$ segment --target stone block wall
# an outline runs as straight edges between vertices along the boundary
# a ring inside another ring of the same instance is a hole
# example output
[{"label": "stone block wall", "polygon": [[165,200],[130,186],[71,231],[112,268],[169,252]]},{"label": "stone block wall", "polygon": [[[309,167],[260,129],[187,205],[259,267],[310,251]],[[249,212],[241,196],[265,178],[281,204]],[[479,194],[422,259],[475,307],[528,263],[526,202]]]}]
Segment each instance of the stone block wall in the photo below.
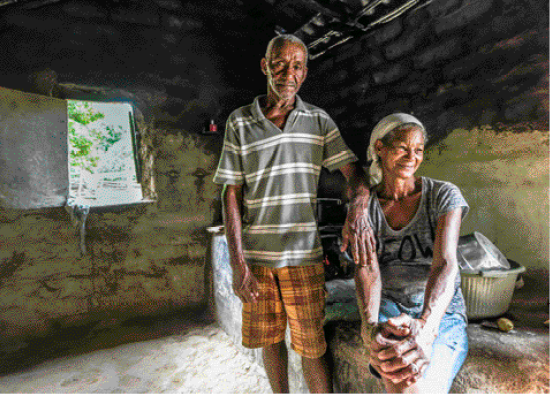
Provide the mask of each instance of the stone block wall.
[{"label": "stone block wall", "polygon": [[346,140],[355,150],[361,160],[366,160],[366,149],[372,128],[383,117],[394,112],[408,112],[417,116],[426,124],[432,143],[442,139],[454,129],[490,125],[500,128],[510,127],[518,131],[548,130],[548,4],[534,1],[483,0],[474,2],[465,0],[440,0],[392,21],[375,31],[360,35],[332,49],[310,62],[308,79],[303,88],[303,97],[326,109],[336,119]]}]

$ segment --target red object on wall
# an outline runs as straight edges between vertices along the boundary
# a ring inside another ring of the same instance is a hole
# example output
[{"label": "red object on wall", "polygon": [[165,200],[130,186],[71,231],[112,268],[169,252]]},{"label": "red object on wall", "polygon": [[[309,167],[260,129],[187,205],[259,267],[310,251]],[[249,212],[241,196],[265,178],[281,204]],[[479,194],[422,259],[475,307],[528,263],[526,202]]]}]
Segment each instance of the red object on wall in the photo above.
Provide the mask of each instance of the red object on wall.
[{"label": "red object on wall", "polygon": [[217,126],[214,121],[215,120],[211,120],[210,123],[209,128],[209,132],[217,132]]}]

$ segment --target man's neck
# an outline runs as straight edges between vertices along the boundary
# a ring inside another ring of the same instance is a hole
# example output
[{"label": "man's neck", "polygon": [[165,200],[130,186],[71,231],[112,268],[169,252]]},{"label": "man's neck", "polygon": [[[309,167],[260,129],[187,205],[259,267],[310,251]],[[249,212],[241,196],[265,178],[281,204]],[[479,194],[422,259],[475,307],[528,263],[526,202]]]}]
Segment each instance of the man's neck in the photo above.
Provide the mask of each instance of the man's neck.
[{"label": "man's neck", "polygon": [[286,111],[290,112],[291,110],[295,108],[296,102],[296,96],[292,96],[291,98],[283,98],[274,94],[269,92],[264,99],[263,103],[261,103],[261,107],[270,110]]},{"label": "man's neck", "polygon": [[289,113],[295,108],[296,102],[296,98],[294,95],[291,99],[285,100],[273,95],[268,95],[260,104],[261,109],[264,116],[282,130],[283,130],[287,120]]}]

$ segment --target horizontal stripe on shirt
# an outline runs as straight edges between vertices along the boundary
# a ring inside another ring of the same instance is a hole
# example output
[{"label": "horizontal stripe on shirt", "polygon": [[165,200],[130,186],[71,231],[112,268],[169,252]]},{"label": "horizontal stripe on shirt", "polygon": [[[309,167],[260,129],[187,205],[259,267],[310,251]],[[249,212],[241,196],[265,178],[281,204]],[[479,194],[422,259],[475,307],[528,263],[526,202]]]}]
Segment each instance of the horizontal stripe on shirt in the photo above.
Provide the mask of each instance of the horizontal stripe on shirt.
[{"label": "horizontal stripe on shirt", "polygon": [[231,123],[230,121],[230,126],[234,127],[235,128],[240,127],[244,127],[252,125],[259,122],[260,121],[256,118],[252,116],[244,116],[246,117],[241,117],[235,118]]},{"label": "horizontal stripe on shirt", "polygon": [[287,164],[269,167],[253,173],[246,175],[247,182],[252,182],[257,181],[261,179],[271,177],[277,175],[303,174],[307,173],[312,174],[318,174],[321,170],[321,166],[308,163],[291,163]]},{"label": "horizontal stripe on shirt", "polygon": [[326,135],[325,139],[325,143],[329,143],[337,138],[341,137],[338,129],[334,129]]},{"label": "horizontal stripe on shirt", "polygon": [[316,194],[310,193],[299,193],[297,194],[287,194],[278,196],[261,198],[262,199],[244,199],[245,204],[249,208],[255,208],[280,205],[290,205],[300,203],[306,203],[310,204],[316,202]]},{"label": "horizontal stripe on shirt", "polygon": [[226,140],[223,145],[223,150],[227,152],[234,153],[240,155],[241,153],[241,148],[238,146],[231,143]]},{"label": "horizontal stripe on shirt", "polygon": [[280,234],[296,232],[304,232],[317,231],[317,222],[307,222],[305,223],[295,223],[275,225],[253,225],[249,226],[246,230],[248,234]]},{"label": "horizontal stripe on shirt", "polygon": [[311,117],[316,117],[321,118],[327,120],[327,119],[330,120],[330,118],[326,113],[318,111],[314,111],[308,112],[302,110],[298,112],[299,117],[300,116]]},{"label": "horizontal stripe on shirt", "polygon": [[223,169],[221,169],[217,172],[221,175],[225,177],[230,177],[243,179],[244,177],[242,172],[240,171],[235,171]]},{"label": "horizontal stripe on shirt", "polygon": [[260,251],[253,251],[245,250],[243,251],[245,258],[249,258],[273,261],[293,259],[312,259],[317,258],[322,255],[323,251],[322,247],[310,250],[300,250],[276,252]]},{"label": "horizontal stripe on shirt", "polygon": [[330,167],[332,164],[343,161],[347,159],[355,158],[354,153],[344,151],[328,158],[323,162],[323,166]]},{"label": "horizontal stripe on shirt", "polygon": [[[239,154],[245,156],[252,153],[283,144],[289,144],[302,143],[323,146],[324,144],[324,139],[322,136],[318,136],[305,133],[294,133],[290,134],[282,134],[267,138],[261,140],[250,144],[241,146],[239,151],[234,152]],[[235,146],[231,146],[232,150]]]}]

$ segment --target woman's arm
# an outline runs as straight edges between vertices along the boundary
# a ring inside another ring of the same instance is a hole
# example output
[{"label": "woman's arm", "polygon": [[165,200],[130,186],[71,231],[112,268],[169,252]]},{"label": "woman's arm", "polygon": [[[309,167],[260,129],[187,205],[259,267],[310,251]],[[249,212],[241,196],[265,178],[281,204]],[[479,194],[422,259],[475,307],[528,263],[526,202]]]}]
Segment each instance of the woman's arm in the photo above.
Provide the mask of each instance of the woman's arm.
[{"label": "woman's arm", "polygon": [[[406,359],[394,359],[381,357],[381,354],[392,347],[400,344],[403,337],[407,336],[410,332],[409,328],[388,326],[387,324],[379,324],[378,320],[381,297],[382,284],[377,256],[375,254],[373,259],[370,260],[367,266],[356,266],[355,276],[357,300],[362,322],[361,327],[361,336],[365,346],[369,351],[369,363],[378,373],[388,381],[395,381],[400,382],[404,380],[413,378],[416,374],[406,367],[411,363]],[[398,368],[394,367],[398,364]]]},{"label": "woman's arm", "polygon": [[[388,373],[402,371],[401,377],[396,375],[395,384],[405,379],[411,384],[417,381],[429,364],[432,345],[437,336],[440,323],[450,303],[455,291],[454,283],[459,271],[456,253],[460,231],[462,208],[458,208],[441,216],[438,221],[434,245],[433,260],[425,292],[423,311],[419,319],[413,319],[409,316],[403,314],[387,321],[389,326],[409,329],[409,334],[404,340],[393,346],[380,352],[379,356],[381,360],[392,360],[386,366],[382,365],[382,369]],[[410,372],[413,376],[406,378],[406,372]]]},{"label": "woman's arm", "polygon": [[370,347],[370,343],[375,333],[375,328],[378,323],[378,317],[381,298],[381,291],[382,285],[378,261],[375,253],[373,257],[366,266],[355,265],[355,272],[356,294],[362,324],[361,333],[365,346]]},{"label": "woman's arm", "polygon": [[433,255],[433,260],[425,292],[424,303],[421,319],[425,321],[424,329],[437,333],[441,321],[449,305],[454,294],[455,289],[454,285],[456,277],[459,273],[458,263],[456,255],[461,223],[462,208],[458,208],[445,214],[440,217],[437,224]]}]

